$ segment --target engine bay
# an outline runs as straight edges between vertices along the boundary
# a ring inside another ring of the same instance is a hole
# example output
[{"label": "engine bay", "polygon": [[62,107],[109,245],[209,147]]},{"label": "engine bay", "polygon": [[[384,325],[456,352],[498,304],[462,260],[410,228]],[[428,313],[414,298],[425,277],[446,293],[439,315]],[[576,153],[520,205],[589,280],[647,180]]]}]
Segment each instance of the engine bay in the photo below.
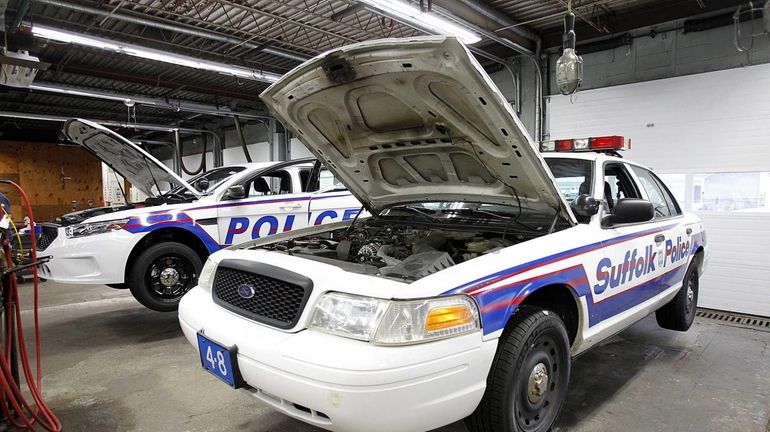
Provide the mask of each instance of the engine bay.
[{"label": "engine bay", "polygon": [[332,264],[352,272],[388,277],[408,281],[413,281],[457,264],[513,245],[518,239],[513,236],[506,238],[498,233],[473,230],[452,230],[411,226],[402,224],[374,224],[361,223],[346,229],[341,229],[264,245],[262,249],[272,250]]}]

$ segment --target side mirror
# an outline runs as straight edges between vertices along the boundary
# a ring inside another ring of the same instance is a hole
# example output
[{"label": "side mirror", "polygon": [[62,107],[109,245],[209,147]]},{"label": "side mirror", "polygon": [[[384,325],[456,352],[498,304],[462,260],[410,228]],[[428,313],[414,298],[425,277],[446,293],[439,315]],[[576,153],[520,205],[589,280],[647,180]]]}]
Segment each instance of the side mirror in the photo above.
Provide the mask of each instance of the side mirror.
[{"label": "side mirror", "polygon": [[617,201],[613,209],[613,213],[602,218],[602,226],[610,226],[620,224],[638,223],[650,221],[654,218],[654,208],[651,202],[645,200],[633,198],[622,198]]},{"label": "side mirror", "polygon": [[233,185],[228,188],[224,196],[227,199],[231,199],[233,200],[246,198],[246,193],[245,189],[243,185]]},{"label": "side mirror", "polygon": [[586,194],[582,194],[577,197],[574,200],[571,204],[571,207],[575,215],[583,217],[589,217],[594,215],[598,213],[599,207],[599,203],[596,199]]},{"label": "side mirror", "polygon": [[198,191],[202,192],[206,192],[210,186],[209,180],[204,178],[202,178],[197,181],[194,186]]}]

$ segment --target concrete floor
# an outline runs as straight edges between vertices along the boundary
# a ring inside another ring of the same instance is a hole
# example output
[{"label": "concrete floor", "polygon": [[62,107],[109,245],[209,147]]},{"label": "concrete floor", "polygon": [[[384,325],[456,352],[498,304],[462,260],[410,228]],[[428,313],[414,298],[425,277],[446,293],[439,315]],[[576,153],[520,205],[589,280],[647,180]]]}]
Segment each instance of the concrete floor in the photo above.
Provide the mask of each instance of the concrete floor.
[{"label": "concrete floor", "polygon": [[[201,370],[196,354],[183,338],[175,315],[149,311],[135,302],[128,292],[100,286],[74,286],[46,282],[41,286],[44,386],[46,398],[68,431],[245,431],[302,432],[319,430],[275,412],[243,392],[233,391]],[[687,334],[660,330],[651,316],[574,361],[571,390],[555,431],[715,431],[770,432],[770,333],[699,319]],[[462,423],[454,423],[435,432],[465,432]],[[21,289],[31,292],[31,285],[24,284]]]}]

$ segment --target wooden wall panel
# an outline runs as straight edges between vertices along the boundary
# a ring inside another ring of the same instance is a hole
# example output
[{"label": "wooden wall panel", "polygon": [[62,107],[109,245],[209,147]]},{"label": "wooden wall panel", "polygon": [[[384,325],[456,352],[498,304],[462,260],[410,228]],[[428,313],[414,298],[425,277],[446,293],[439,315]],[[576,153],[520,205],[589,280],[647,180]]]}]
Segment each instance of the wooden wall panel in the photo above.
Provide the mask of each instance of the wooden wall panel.
[{"label": "wooden wall panel", "polygon": [[[0,177],[15,181],[24,189],[31,201],[37,222],[52,220],[58,216],[71,211],[73,201],[77,201],[77,209],[87,208],[90,199],[94,206],[101,206],[103,197],[101,162],[83,149],[71,147],[64,147],[53,144],[0,141]],[[22,209],[20,196],[10,186],[0,185],[0,190],[11,199],[14,220],[20,221],[27,213]]]}]

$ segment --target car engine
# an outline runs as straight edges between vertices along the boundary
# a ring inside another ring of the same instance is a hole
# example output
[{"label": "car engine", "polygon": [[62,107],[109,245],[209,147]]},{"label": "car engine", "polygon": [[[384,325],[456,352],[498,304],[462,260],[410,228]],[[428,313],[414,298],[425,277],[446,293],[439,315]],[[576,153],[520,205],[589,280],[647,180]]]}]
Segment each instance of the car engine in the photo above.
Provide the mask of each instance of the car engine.
[{"label": "car engine", "polygon": [[416,280],[459,263],[513,245],[513,241],[502,238],[497,234],[481,232],[412,227],[404,225],[370,225],[362,224],[348,229],[341,229],[313,236],[303,237],[266,245],[262,248],[283,252],[337,265],[347,270],[367,274],[373,274],[405,280]]}]

